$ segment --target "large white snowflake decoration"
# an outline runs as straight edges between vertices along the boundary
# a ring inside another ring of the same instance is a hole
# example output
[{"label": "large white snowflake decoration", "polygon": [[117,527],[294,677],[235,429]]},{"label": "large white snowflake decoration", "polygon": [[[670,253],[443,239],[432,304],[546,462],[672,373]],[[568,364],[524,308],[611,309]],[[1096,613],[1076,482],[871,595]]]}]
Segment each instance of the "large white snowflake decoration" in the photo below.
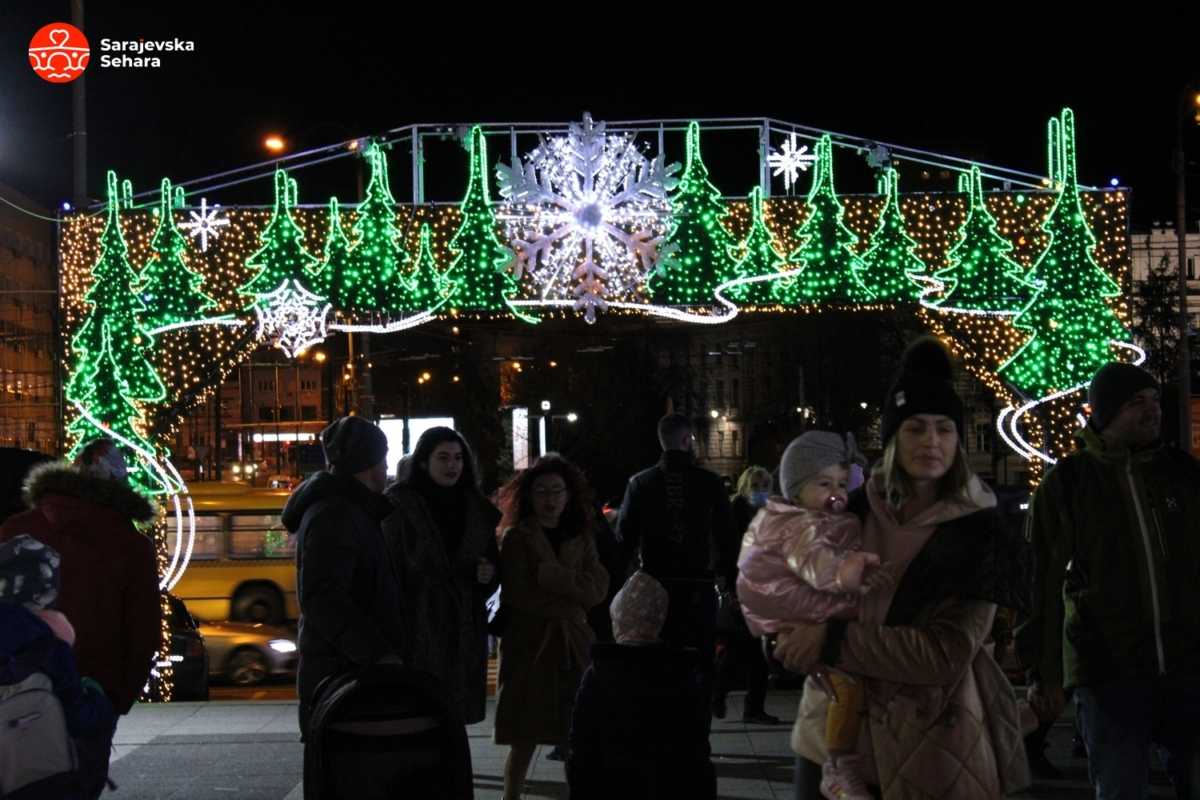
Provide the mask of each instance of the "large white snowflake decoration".
[{"label": "large white snowflake decoration", "polygon": [[798,182],[799,172],[806,172],[816,160],[816,154],[808,152],[808,145],[801,146],[797,149],[797,136],[793,131],[788,139],[785,139],[779,150],[768,155],[768,165],[773,168],[772,177],[783,175],[784,179],[785,189],[790,192],[793,185]]},{"label": "large white snowflake decoration", "polygon": [[230,220],[225,217],[217,217],[219,205],[214,206],[212,210],[207,209],[207,198],[202,198],[199,214],[195,211],[188,211],[192,221],[180,223],[180,227],[189,231],[189,235],[200,238],[201,252],[207,252],[209,235],[216,239],[220,233],[219,228],[230,224]]},{"label": "large white snowflake decoration", "polygon": [[670,224],[671,206],[666,194],[676,185],[680,164],[666,165],[663,154],[651,159],[638,150],[631,135],[606,134],[604,122],[596,123],[585,113],[582,123],[571,123],[567,135],[546,139],[520,162],[496,166],[501,195],[506,201],[498,212],[515,253],[511,268],[518,279],[528,272],[542,300],[575,299],[574,309],[584,311],[587,322],[594,322],[596,309],[606,310],[608,300],[633,297],[665,254],[661,244]]},{"label": "large white snowflake decoration", "polygon": [[307,290],[296,280],[283,282],[278,289],[268,294],[259,296],[254,306],[258,322],[257,335],[259,339],[268,339],[290,358],[327,337],[327,322],[331,306],[325,299]]}]

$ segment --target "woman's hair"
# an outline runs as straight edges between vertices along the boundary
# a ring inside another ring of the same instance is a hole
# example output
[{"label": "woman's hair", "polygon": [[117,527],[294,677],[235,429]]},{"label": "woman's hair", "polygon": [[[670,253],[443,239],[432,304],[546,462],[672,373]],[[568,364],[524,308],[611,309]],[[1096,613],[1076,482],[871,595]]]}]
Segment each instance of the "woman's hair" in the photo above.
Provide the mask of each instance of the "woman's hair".
[{"label": "woman's hair", "polygon": [[[901,465],[898,450],[898,436],[893,436],[884,449],[879,470],[883,483],[884,495],[888,504],[894,509],[900,509],[914,494],[912,481]],[[960,496],[965,493],[972,474],[968,465],[968,457],[959,437],[956,446],[955,460],[938,483],[937,500],[945,500]]]},{"label": "woman's hair", "polygon": [[569,535],[591,529],[593,521],[593,492],[583,472],[576,466],[557,454],[549,454],[542,457],[531,467],[520,472],[498,492],[498,498],[503,514],[503,527],[510,527],[521,521],[535,516],[533,504],[533,484],[540,477],[547,475],[558,475],[564,480],[568,494],[568,499],[559,521],[559,528]]},{"label": "woman's hair", "polygon": [[[457,443],[461,446],[463,454],[463,471],[457,484],[478,490],[480,486],[479,475],[473,452],[461,434],[451,428],[439,426],[428,429],[420,436],[411,456],[411,464],[422,470],[426,470],[429,460],[438,446],[444,443]],[[410,472],[415,467],[410,467]],[[398,474],[398,480],[402,480]]]},{"label": "woman's hair", "polygon": [[739,477],[736,486],[735,494],[749,500],[751,493],[751,486],[754,480],[758,478],[766,478],[769,484],[772,480],[771,473],[766,469],[760,466],[754,466],[752,465],[744,470]]}]

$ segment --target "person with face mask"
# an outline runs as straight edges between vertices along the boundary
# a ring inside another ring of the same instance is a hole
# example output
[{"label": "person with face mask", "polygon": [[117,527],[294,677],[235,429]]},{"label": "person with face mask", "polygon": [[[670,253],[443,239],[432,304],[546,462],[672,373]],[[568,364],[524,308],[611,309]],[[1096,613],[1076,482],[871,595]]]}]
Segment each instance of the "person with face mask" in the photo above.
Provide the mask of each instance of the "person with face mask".
[{"label": "person with face mask", "polygon": [[149,523],[157,515],[153,505],[129,486],[124,455],[113,440],[101,437],[84,446],[73,464],[53,460],[32,469],[26,481],[23,498],[31,510],[9,517],[0,528],[0,543],[26,533],[61,555],[60,590],[56,605],[75,629],[74,654],[80,673],[97,680],[118,715],[128,714],[145,686],[160,639],[160,606],[157,565],[151,537],[134,526]]},{"label": "person with face mask", "polygon": [[[767,713],[765,707],[768,673],[768,666],[758,637],[752,635],[746,623],[732,585],[722,592],[717,621],[719,646],[716,661],[716,675],[711,708],[713,717],[724,719],[727,713],[727,696],[740,666],[745,666],[746,692],[743,707],[742,722],[773,725],[779,722],[779,718]],[[738,477],[736,493],[731,498],[733,530],[740,540],[759,510],[766,505],[772,482],[771,473],[761,466],[750,466]],[[726,564],[723,572],[737,574],[736,557],[732,569]]]}]

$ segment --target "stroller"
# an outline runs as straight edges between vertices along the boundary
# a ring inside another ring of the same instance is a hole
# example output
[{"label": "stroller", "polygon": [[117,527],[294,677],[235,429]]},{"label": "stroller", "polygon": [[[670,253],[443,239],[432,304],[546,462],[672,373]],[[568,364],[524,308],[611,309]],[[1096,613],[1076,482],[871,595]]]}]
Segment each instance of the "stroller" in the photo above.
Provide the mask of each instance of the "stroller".
[{"label": "stroller", "polygon": [[445,706],[439,682],[432,675],[392,665],[374,665],[362,671],[328,678],[318,687],[307,734],[304,761],[304,797],[309,800],[396,798],[472,798],[474,786],[465,726],[456,711]]}]

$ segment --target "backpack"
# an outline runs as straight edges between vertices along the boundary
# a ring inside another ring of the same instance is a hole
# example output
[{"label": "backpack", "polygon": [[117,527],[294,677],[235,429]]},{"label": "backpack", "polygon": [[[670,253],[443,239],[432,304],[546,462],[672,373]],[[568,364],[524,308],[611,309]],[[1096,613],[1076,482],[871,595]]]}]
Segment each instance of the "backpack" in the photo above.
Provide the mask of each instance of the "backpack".
[{"label": "backpack", "polygon": [[37,671],[48,656],[55,642],[51,637],[35,642],[14,659],[20,673],[28,672],[27,677],[17,683],[0,686],[0,796],[8,800],[43,797],[72,797],[78,792],[78,759],[74,743],[68,731],[62,705],[54,692],[51,680],[45,673]]}]

